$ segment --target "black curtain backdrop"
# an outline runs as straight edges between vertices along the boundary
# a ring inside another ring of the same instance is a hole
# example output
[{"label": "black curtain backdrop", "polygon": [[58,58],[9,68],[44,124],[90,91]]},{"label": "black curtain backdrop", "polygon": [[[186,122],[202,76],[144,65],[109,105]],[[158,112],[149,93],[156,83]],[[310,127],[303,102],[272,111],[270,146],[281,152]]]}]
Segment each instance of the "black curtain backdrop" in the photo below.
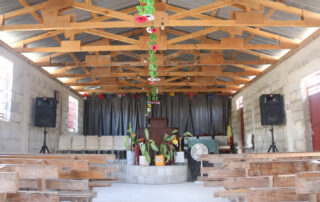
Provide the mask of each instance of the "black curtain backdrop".
[{"label": "black curtain backdrop", "polygon": [[[180,133],[188,131],[195,135],[210,134],[225,134],[228,122],[230,105],[230,101],[227,96],[199,94],[194,95],[192,99],[187,95],[179,94],[175,94],[175,96],[165,95],[159,95],[160,105],[153,105],[152,112],[152,117],[157,118],[162,118],[164,117],[169,119],[169,127],[174,127],[179,128]],[[142,128],[147,127],[146,106],[147,99],[145,94],[141,94],[137,97],[128,93],[127,95],[120,98],[116,95],[105,95],[105,98],[100,99],[98,95],[91,96],[86,100],[84,106],[84,135],[114,135],[125,135],[130,122],[132,125],[133,131],[137,131],[137,128]]]}]

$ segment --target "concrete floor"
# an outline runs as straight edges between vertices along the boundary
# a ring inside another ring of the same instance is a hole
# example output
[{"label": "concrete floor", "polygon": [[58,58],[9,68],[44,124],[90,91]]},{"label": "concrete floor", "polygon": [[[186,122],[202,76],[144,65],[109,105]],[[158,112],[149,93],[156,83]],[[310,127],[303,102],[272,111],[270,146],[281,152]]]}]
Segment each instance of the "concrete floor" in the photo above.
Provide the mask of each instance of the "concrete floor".
[{"label": "concrete floor", "polygon": [[92,201],[94,202],[181,202],[225,202],[229,200],[214,198],[213,197],[214,190],[218,190],[220,188],[209,187],[205,187],[201,184],[197,184],[191,182],[187,183],[180,184],[160,185],[143,185],[137,184],[117,183],[113,183],[111,188],[94,188],[98,193],[98,197]]}]

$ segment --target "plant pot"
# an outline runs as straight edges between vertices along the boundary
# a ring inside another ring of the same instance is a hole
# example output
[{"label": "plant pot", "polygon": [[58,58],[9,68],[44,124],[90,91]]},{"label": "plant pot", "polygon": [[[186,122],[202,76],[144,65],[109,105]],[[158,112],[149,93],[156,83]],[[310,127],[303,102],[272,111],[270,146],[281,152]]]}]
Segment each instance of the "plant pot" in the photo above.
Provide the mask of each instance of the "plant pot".
[{"label": "plant pot", "polygon": [[134,165],[135,157],[135,152],[131,151],[127,151],[126,153],[127,161],[127,165]]},{"label": "plant pot", "polygon": [[155,165],[158,166],[164,166],[165,164],[165,159],[164,155],[156,155],[155,158]]},{"label": "plant pot", "polygon": [[139,156],[139,165],[142,166],[149,166],[149,164],[146,160],[145,156]]},{"label": "plant pot", "polygon": [[183,164],[184,164],[184,152],[180,151],[182,152],[176,152],[175,159],[175,164],[179,165],[180,163],[180,165]]}]

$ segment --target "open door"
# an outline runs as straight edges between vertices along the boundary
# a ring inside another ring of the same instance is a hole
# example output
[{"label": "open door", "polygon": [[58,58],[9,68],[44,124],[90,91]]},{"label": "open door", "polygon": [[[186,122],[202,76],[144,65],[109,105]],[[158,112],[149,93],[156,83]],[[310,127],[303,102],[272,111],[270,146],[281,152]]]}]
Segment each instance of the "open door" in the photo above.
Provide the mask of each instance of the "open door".
[{"label": "open door", "polygon": [[320,151],[320,92],[309,96],[310,115],[310,118],[312,130],[313,150],[316,151]]}]

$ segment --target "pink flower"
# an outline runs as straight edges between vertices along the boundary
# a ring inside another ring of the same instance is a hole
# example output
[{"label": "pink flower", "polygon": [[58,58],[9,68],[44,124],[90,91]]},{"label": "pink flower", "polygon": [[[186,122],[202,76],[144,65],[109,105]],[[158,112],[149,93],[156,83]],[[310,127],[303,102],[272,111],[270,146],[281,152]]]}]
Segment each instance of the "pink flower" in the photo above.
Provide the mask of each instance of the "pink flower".
[{"label": "pink flower", "polygon": [[140,23],[144,23],[144,22],[148,21],[148,18],[145,16],[137,16],[134,18],[136,22]]},{"label": "pink flower", "polygon": [[155,44],[151,46],[152,51],[154,52],[158,50],[158,46]]},{"label": "pink flower", "polygon": [[152,81],[151,80],[150,85],[156,85],[156,82]]},{"label": "pink flower", "polygon": [[152,28],[151,31],[153,33],[157,32],[157,29],[156,28]]}]

